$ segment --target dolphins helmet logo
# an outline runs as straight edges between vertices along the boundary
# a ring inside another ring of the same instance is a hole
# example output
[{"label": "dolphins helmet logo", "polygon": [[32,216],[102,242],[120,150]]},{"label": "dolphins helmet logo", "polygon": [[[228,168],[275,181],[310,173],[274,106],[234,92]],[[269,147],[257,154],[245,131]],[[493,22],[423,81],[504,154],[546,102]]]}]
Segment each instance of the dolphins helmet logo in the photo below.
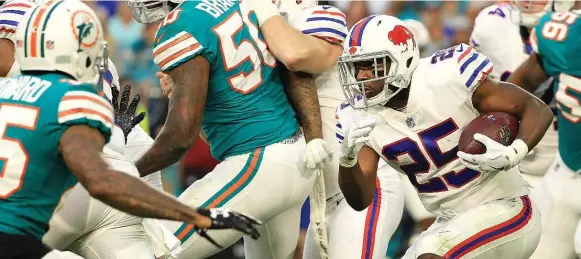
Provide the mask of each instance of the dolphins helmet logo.
[{"label": "dolphins helmet logo", "polygon": [[403,52],[407,51],[409,47],[408,44],[408,40],[412,40],[412,44],[413,44],[412,48],[415,49],[416,47],[416,43],[412,33],[408,28],[403,25],[402,25],[397,24],[388,34],[388,38],[394,45],[401,46],[406,46],[406,49],[401,52]]}]

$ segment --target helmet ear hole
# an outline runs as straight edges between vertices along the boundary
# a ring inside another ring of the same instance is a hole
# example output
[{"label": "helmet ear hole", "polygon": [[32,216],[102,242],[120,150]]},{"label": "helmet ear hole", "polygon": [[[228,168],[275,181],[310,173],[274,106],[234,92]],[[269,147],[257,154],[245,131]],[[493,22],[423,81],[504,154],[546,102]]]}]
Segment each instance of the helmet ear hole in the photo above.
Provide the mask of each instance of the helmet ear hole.
[{"label": "helmet ear hole", "polygon": [[413,57],[411,57],[407,59],[406,63],[406,67],[409,68],[413,60]]},{"label": "helmet ear hole", "polygon": [[85,67],[88,68],[91,66],[91,62],[92,63],[90,58],[88,57],[86,58]]}]

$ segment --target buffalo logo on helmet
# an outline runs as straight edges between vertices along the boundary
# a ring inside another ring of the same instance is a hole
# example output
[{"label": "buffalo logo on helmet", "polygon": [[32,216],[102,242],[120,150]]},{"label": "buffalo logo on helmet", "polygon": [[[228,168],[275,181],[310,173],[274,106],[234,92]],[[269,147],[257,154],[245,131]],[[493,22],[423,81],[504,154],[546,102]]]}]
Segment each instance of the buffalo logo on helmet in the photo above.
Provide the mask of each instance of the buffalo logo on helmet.
[{"label": "buffalo logo on helmet", "polygon": [[356,53],[358,49],[356,49],[358,48],[353,46],[349,48],[349,54],[353,55],[354,54]]},{"label": "buffalo logo on helmet", "polygon": [[399,25],[398,23],[388,34],[388,38],[394,45],[401,46],[406,46],[406,49],[401,52],[403,52],[407,51],[409,47],[408,44],[408,40],[412,40],[412,45],[413,43],[412,49],[416,49],[416,42],[412,32],[406,27],[403,25]]}]

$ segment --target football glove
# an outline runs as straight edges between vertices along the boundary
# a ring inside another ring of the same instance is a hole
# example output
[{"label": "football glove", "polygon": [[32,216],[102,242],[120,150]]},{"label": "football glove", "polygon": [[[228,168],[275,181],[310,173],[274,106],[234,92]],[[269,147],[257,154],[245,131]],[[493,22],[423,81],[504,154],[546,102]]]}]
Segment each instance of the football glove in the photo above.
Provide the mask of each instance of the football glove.
[{"label": "football glove", "polygon": [[127,143],[127,138],[132,129],[142,121],[145,117],[146,113],[142,111],[139,115],[135,115],[137,107],[140,101],[140,95],[136,93],[133,98],[129,105],[129,99],[131,90],[131,86],[126,85],[123,90],[120,102],[119,99],[119,90],[115,87],[111,85],[112,97],[112,104],[114,108],[115,116],[115,123],[122,129],[125,139],[125,143]]},{"label": "football glove", "polygon": [[521,161],[522,161],[529,151],[528,145],[523,141],[517,138],[510,146],[505,146],[486,136],[479,133],[475,133],[474,138],[475,140],[483,144],[486,148],[486,152],[483,154],[479,154],[473,155],[460,151],[456,154],[460,158],[460,162],[468,168],[481,172],[490,173],[494,173],[499,171],[506,170],[516,166]]},{"label": "football glove", "polygon": [[260,235],[257,230],[255,225],[263,224],[257,220],[245,215],[241,213],[233,212],[224,208],[197,208],[198,213],[211,219],[211,227],[204,229],[197,228],[198,234],[203,237],[216,246],[220,248],[224,248],[220,245],[208,235],[207,231],[211,229],[234,229],[252,237],[254,239],[258,239]]},{"label": "football glove", "polygon": [[333,159],[333,152],[329,148],[326,141],[322,139],[318,138],[312,140],[307,143],[305,156],[304,158],[308,168],[311,169],[321,169],[328,163]]},{"label": "football glove", "polygon": [[363,117],[356,119],[354,123],[348,129],[341,144],[341,155],[339,159],[340,165],[344,167],[353,167],[357,162],[357,156],[360,150],[365,143],[369,141],[369,136],[376,124],[375,117]]}]

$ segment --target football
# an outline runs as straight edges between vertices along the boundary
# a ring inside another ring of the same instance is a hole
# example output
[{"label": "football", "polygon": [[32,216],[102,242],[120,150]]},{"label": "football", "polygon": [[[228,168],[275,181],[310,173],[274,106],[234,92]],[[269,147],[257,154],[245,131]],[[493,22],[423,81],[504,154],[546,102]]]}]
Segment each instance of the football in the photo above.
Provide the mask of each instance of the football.
[{"label": "football", "polygon": [[482,154],[486,152],[486,147],[482,144],[474,139],[473,137],[475,133],[480,133],[506,146],[510,145],[516,137],[519,125],[519,120],[514,115],[502,112],[493,112],[489,113],[483,114],[472,120],[469,124],[465,126],[461,134],[458,145],[458,150],[470,154]]}]

